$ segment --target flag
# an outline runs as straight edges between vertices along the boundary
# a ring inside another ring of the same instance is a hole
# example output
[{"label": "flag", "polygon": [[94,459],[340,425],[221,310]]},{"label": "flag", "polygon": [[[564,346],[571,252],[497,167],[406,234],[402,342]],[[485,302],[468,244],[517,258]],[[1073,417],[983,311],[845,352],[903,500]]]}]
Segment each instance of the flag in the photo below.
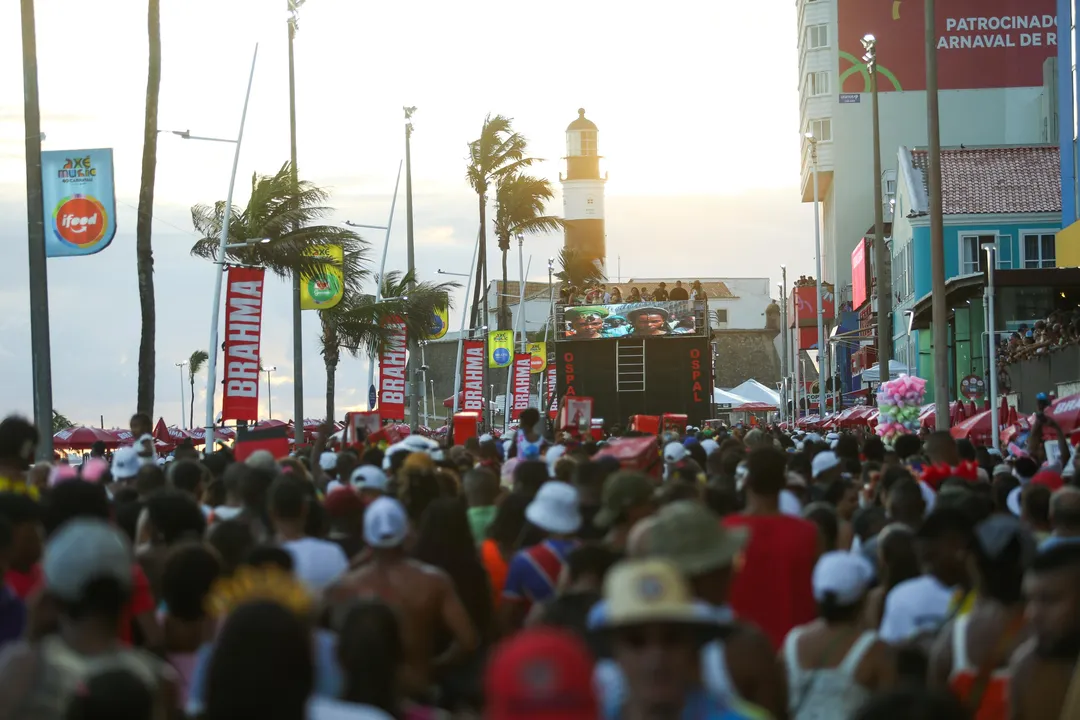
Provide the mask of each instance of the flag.
[{"label": "flag", "polygon": [[514,336],[512,331],[494,331],[488,334],[488,367],[493,368],[504,368],[510,366],[514,358]]},{"label": "flag", "polygon": [[383,325],[392,331],[392,336],[383,346],[380,355],[380,378],[379,383],[380,391],[378,408],[383,420],[400,421],[405,420],[405,403],[407,334],[405,325],[402,319],[396,316],[390,316],[384,319]]},{"label": "flag", "polygon": [[[258,418],[258,401],[260,378],[261,315],[264,285],[264,272],[263,268],[233,267],[228,270],[227,279],[223,385],[222,420],[254,420]],[[217,348],[210,348],[210,352],[216,352]]]}]

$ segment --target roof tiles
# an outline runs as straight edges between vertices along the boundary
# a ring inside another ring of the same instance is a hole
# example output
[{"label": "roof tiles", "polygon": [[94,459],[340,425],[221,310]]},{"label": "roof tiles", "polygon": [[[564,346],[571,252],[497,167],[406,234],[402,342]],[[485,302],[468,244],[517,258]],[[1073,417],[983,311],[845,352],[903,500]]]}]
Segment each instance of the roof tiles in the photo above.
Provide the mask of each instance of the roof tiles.
[{"label": "roof tiles", "polygon": [[[1014,147],[941,149],[941,160],[943,214],[1057,213],[1062,211],[1061,196],[1060,157],[1057,146]],[[924,149],[911,151],[913,168],[922,171],[925,186],[928,166],[928,152]]]}]

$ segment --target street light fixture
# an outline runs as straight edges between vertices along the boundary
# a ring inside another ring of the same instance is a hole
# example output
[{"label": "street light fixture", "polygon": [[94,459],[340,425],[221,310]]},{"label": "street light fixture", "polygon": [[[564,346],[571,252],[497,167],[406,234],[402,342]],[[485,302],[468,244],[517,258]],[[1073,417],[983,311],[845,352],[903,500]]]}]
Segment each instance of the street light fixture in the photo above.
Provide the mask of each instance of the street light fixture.
[{"label": "street light fixture", "polygon": [[268,413],[269,419],[273,419],[272,410],[271,373],[277,370],[276,366],[271,366],[267,367],[263,366],[259,369],[266,373],[267,379],[267,387]]},{"label": "street light fixture", "polygon": [[826,408],[825,371],[825,362],[824,301],[822,286],[822,265],[818,170],[817,147],[818,141],[810,131],[804,134],[809,143],[812,163],[815,247],[817,308],[818,362],[819,406],[819,416],[824,419]]},{"label": "street light fixture", "polygon": [[174,364],[179,369],[180,385],[180,405],[181,427],[182,429],[186,429],[186,422],[184,418],[185,413],[184,412],[184,373],[183,368],[189,364],[189,361],[185,360]]}]

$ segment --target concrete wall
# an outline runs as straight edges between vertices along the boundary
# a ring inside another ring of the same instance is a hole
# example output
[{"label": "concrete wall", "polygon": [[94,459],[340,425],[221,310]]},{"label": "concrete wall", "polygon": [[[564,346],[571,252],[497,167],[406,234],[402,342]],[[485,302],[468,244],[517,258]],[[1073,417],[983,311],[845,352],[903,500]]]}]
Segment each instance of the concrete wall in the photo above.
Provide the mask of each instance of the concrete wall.
[{"label": "concrete wall", "polygon": [[750,379],[755,379],[770,388],[775,388],[775,383],[779,382],[781,377],[781,365],[775,342],[779,335],[778,330],[713,330],[713,340],[716,344],[715,376],[717,388],[732,388]]}]

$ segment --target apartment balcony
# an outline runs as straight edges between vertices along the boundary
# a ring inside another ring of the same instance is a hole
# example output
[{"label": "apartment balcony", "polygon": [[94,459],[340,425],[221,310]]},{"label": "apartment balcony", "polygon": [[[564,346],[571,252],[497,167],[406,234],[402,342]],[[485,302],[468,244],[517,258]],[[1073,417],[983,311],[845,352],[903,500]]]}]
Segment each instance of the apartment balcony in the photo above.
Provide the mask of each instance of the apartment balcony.
[{"label": "apartment balcony", "polygon": [[[819,142],[817,146],[818,170],[818,194],[819,200],[825,197],[831,185],[834,165],[833,154],[833,142]],[[802,146],[801,180],[800,185],[803,202],[813,202],[813,184],[811,156],[809,142],[804,138]]]}]

